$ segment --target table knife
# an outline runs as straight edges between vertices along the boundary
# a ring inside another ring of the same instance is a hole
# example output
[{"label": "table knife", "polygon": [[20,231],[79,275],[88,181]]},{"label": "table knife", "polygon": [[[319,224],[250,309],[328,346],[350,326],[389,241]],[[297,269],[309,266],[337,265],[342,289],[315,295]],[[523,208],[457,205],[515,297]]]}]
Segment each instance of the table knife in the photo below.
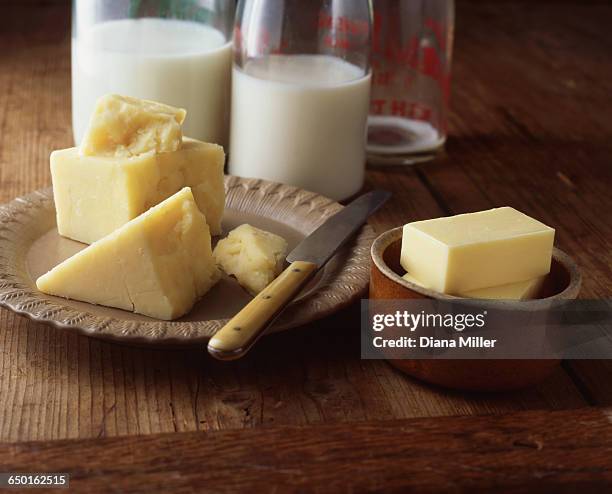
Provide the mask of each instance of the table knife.
[{"label": "table knife", "polygon": [[290,252],[286,258],[289,265],[280,275],[258,294],[222,328],[212,337],[208,344],[208,352],[214,357],[221,360],[233,360],[244,356],[264,332],[312,278],[360,228],[371,214],[381,207],[391,195],[388,191],[374,190],[359,197],[327,220]]}]

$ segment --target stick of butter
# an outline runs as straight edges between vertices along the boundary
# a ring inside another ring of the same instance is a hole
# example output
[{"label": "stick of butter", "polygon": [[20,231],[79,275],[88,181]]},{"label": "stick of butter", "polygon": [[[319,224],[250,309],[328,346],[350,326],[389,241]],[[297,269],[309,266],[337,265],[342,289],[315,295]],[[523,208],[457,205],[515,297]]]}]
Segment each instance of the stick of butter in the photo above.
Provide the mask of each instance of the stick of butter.
[{"label": "stick of butter", "polygon": [[50,160],[58,230],[60,235],[86,243],[91,243],[103,237],[184,187],[191,187],[197,205],[204,214],[213,235],[221,234],[221,218],[224,210],[225,196],[223,173],[225,155],[221,146],[184,138],[183,146],[177,151],[157,154],[152,152],[129,158],[86,156],[80,154],[76,147],[52,152]]},{"label": "stick of butter", "polygon": [[529,280],[549,273],[555,230],[509,206],[485,211],[410,223],[404,226],[400,262],[403,268],[426,286],[439,292],[457,295],[468,291]]},{"label": "stick of butter", "polygon": [[80,147],[81,154],[89,156],[101,156],[124,157],[135,156],[152,151],[157,152],[169,152],[178,150],[182,143],[182,132],[181,127],[186,115],[185,110],[153,101],[145,100],[113,94],[101,96],[97,103]]},{"label": "stick of butter", "polygon": [[[456,295],[466,298],[498,300],[528,300],[536,297],[541,289],[546,276],[543,276],[532,279],[508,284],[462,292]],[[405,273],[402,277],[406,280],[421,286],[426,286],[409,273]]]},{"label": "stick of butter", "polygon": [[282,269],[288,246],[286,241],[281,237],[272,233],[259,229],[247,224],[243,224],[231,231],[227,237],[219,241],[213,252],[213,256],[216,262],[226,274],[235,276],[238,282],[252,294],[256,295],[278,276]]},{"label": "stick of butter", "polygon": [[184,188],[169,198],[63,262],[39,278],[36,283],[39,290],[45,293],[96,304],[120,308],[160,319],[169,320],[182,316],[192,308],[196,300],[205,294],[221,277],[212,257],[211,237],[204,217],[198,208],[189,188]]}]

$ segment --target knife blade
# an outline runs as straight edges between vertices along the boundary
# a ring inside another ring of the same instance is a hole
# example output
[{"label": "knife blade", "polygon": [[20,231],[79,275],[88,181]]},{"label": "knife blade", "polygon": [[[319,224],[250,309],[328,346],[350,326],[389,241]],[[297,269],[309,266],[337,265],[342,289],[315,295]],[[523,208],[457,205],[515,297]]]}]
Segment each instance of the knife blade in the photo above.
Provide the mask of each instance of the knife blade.
[{"label": "knife blade", "polygon": [[233,360],[244,356],[257,340],[308,282],[360,228],[371,214],[380,208],[392,194],[382,190],[374,190],[359,197],[327,220],[290,252],[286,259],[290,264],[280,275],[258,294],[237,314],[211,338],[208,344],[208,352],[214,357],[221,360]]},{"label": "knife blade", "polygon": [[289,263],[296,261],[307,261],[315,264],[320,268],[337,252],[365,222],[367,218],[383,205],[392,193],[382,190],[375,190],[362,195],[347,206],[327,220],[290,252],[286,258]]}]

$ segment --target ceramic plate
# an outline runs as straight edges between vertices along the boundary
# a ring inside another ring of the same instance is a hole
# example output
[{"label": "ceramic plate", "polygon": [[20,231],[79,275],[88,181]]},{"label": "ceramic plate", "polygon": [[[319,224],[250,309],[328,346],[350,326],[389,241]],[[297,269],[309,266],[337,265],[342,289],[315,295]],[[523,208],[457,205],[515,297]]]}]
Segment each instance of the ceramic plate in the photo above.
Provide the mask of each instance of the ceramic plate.
[{"label": "ceramic plate", "polygon": [[[86,335],[132,343],[146,343],[172,345],[203,343],[251,299],[233,278],[225,277],[185,316],[175,321],[162,321],[120,310],[46,295],[37,290],[35,284],[37,277],[86,246],[59,236],[57,232],[52,192],[50,188],[28,194],[0,207],[0,304],[33,320],[76,330]],[[329,217],[341,209],[341,205],[325,197],[290,186],[259,180],[227,176],[225,182],[227,194],[223,225],[224,233],[244,222],[274,232],[286,238],[291,249]],[[331,260],[277,320],[271,331],[293,328],[329,315],[354,301],[364,294],[369,278],[369,249],[375,235],[371,227],[365,226],[354,239]]]}]

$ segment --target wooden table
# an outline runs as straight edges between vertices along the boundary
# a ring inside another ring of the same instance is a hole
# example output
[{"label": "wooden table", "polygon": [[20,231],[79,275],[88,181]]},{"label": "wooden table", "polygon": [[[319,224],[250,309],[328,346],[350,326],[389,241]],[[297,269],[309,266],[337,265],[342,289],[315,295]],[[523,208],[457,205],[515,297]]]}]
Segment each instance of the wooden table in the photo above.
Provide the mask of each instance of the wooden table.
[{"label": "wooden table", "polygon": [[[201,349],[168,351],[110,344],[37,324],[0,309],[0,471],[72,471],[74,488],[86,484],[90,491],[162,488],[170,477],[176,492],[190,492],[204,486],[216,490],[256,487],[330,490],[485,489],[497,485],[506,490],[527,491],[535,485],[565,491],[612,481],[612,408],[612,363],[608,361],[566,361],[551,378],[531,389],[507,394],[469,394],[437,389],[403,376],[384,362],[360,360],[357,305],[321,323],[264,339],[245,360],[232,363],[213,362]],[[369,168],[367,184],[393,191],[393,200],[373,218],[372,225],[380,232],[409,221],[509,204],[557,228],[556,244],[575,258],[584,273],[583,298],[608,298],[612,287],[612,111],[612,6],[598,2],[458,2],[450,136],[445,153],[432,163],[406,168]],[[0,202],[50,184],[48,156],[51,149],[71,146],[69,2],[30,0],[3,4],[0,37]]]}]

